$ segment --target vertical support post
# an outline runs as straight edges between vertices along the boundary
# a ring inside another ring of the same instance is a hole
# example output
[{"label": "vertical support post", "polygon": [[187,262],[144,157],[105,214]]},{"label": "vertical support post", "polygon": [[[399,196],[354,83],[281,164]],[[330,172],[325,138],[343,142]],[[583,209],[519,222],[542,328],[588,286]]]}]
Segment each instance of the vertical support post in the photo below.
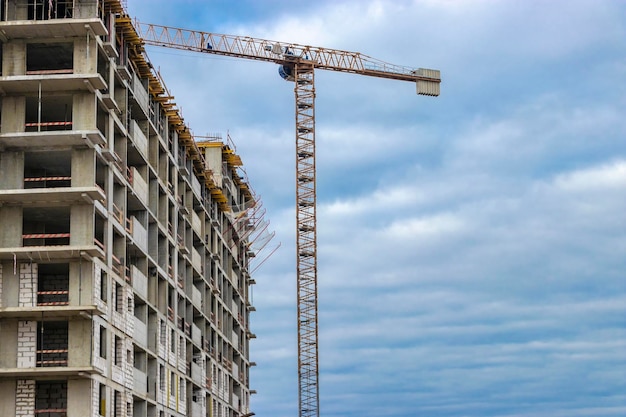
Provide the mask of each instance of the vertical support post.
[{"label": "vertical support post", "polygon": [[38,114],[37,127],[37,131],[39,132],[41,131],[42,109],[42,85],[41,81],[39,81],[38,88]]},{"label": "vertical support post", "polygon": [[316,194],[315,139],[315,108],[314,65],[305,61],[294,65],[296,113],[296,178],[297,248],[297,285],[298,347],[299,409],[299,417],[319,417],[318,327],[317,278]]}]

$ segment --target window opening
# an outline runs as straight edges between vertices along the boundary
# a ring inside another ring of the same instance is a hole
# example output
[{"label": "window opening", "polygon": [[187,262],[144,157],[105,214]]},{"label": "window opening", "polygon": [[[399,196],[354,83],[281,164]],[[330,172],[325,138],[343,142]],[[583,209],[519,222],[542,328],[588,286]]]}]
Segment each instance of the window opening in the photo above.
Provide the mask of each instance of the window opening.
[{"label": "window opening", "polygon": [[37,306],[61,306],[69,304],[69,264],[40,264],[38,269],[37,292]]},{"label": "window opening", "polygon": [[36,363],[37,367],[55,367],[68,365],[68,321],[63,322],[38,322],[37,359]]},{"label": "window opening", "polygon": [[30,43],[26,45],[26,75],[37,74],[60,74],[73,72],[73,53],[74,45],[70,42],[57,42],[53,43]]},{"label": "window opening", "polygon": [[99,349],[99,356],[103,358],[107,357],[106,351],[107,353],[107,330],[105,326],[100,326],[99,329],[100,346]]},{"label": "window opening", "polygon": [[37,381],[35,387],[35,408],[34,413],[36,417],[67,417],[67,381]]}]

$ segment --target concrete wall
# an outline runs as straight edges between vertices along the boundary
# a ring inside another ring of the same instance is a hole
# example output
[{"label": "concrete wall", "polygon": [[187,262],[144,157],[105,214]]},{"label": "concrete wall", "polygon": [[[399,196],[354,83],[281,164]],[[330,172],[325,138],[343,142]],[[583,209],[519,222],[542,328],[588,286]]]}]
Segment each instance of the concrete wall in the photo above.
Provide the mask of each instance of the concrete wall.
[{"label": "concrete wall", "polygon": [[15,405],[16,391],[16,381],[14,380],[4,381],[0,380],[0,416],[12,416],[16,415]]}]

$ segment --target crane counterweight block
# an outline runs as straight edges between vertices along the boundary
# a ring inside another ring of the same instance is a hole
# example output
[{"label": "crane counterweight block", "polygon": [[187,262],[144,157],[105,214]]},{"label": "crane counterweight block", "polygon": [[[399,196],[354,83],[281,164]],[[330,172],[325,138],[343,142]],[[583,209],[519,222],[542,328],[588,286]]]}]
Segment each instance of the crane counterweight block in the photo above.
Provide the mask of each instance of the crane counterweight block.
[{"label": "crane counterweight block", "polygon": [[440,92],[440,70],[426,69],[421,68],[415,71],[415,75],[421,77],[416,80],[416,91],[418,95],[439,96]]}]

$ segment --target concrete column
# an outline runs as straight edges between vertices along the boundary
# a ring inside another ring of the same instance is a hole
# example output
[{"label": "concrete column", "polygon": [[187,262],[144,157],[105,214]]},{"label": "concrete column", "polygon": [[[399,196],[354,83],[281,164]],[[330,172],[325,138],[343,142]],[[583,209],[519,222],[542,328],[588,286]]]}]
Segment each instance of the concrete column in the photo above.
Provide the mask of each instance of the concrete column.
[{"label": "concrete column", "polygon": [[27,7],[23,7],[23,4],[19,2],[11,1],[7,3],[9,3],[9,16],[14,16],[13,18],[16,20],[27,20],[28,18],[28,9]]},{"label": "concrete column", "polygon": [[90,205],[73,205],[70,209],[70,245],[93,245],[94,239],[94,225],[95,221],[94,216],[94,207]]},{"label": "concrete column", "polygon": [[[23,132],[25,131],[26,109],[26,96],[4,96],[2,102],[2,116],[1,131],[2,133]],[[3,68],[3,76],[11,74],[7,74]]]},{"label": "concrete column", "polygon": [[75,7],[73,18],[89,18],[98,17],[98,10],[99,2],[87,1],[83,0],[83,1],[78,2],[80,7]]},{"label": "concrete column", "polygon": [[[14,320],[4,320],[0,322],[0,331],[2,343],[0,343],[0,368],[15,368],[17,361],[18,333],[18,322]],[[0,389],[0,398],[2,398],[2,393]],[[0,405],[2,404],[2,400],[0,400]],[[0,413],[0,415],[6,415],[1,413]]]},{"label": "concrete column", "polygon": [[79,367],[91,365],[92,345],[93,341],[92,326],[92,322],[89,320],[73,320],[69,322],[68,333],[68,348],[69,352],[68,363],[68,367]]},{"label": "concrete column", "polygon": [[5,206],[0,208],[0,228],[0,247],[6,248],[17,247],[22,247],[22,228],[23,218],[22,207],[15,207]]},{"label": "concrete column", "polygon": [[71,184],[73,187],[92,186],[95,184],[95,173],[96,169],[95,152],[93,149],[86,148],[86,149],[75,148],[72,150],[71,163]]},{"label": "concrete column", "polygon": [[94,409],[93,405],[97,404],[98,398],[98,391],[92,388],[93,382],[89,379],[69,379],[67,382],[67,389],[68,393],[67,398],[67,417],[99,416],[98,408]]},{"label": "concrete column", "polygon": [[37,293],[38,265],[34,263],[21,263],[20,268],[18,306],[23,307],[36,306],[37,302]]},{"label": "concrete column", "polygon": [[94,130],[97,128],[96,117],[97,113],[96,98],[95,94],[87,93],[78,94],[78,93],[73,95],[72,113],[73,129],[76,130]]},{"label": "concrete column", "polygon": [[74,53],[73,57],[74,63],[74,74],[92,74],[97,72],[97,62],[98,48],[96,38],[92,35],[78,38],[74,41]]},{"label": "concrete column", "polygon": [[94,287],[99,287],[99,275],[95,281],[96,277],[94,273],[94,264],[87,261],[83,261],[81,262],[74,262],[70,263],[69,274],[69,299],[70,305],[94,305]]},{"label": "concrete column", "polygon": [[16,394],[15,399],[15,417],[30,417],[34,415],[35,405],[35,380],[17,380]]},{"label": "concrete column", "polygon": [[20,151],[15,152],[5,151],[0,154],[0,189],[23,189],[24,169],[24,153]]},{"label": "concrete column", "polygon": [[2,76],[24,75],[26,70],[26,46],[24,40],[12,40],[3,44]]},{"label": "concrete column", "polygon": [[17,269],[17,263],[9,262],[4,262],[2,265],[2,289],[0,293],[0,305],[3,307],[14,307],[18,305],[19,291],[19,273]]}]

